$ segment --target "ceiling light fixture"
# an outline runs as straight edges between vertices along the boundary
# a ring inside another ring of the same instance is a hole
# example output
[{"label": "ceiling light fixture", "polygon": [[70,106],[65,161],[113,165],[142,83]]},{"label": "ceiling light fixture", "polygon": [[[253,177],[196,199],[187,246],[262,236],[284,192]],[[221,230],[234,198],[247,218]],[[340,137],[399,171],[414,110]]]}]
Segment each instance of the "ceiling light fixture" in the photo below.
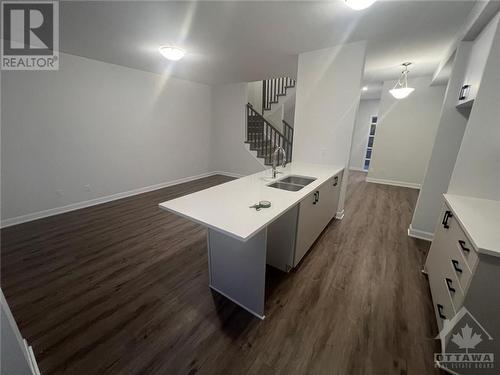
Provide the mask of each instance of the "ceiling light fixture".
[{"label": "ceiling light fixture", "polygon": [[357,10],[362,10],[367,8],[374,4],[376,0],[345,0],[346,4],[352,9]]},{"label": "ceiling light fixture", "polygon": [[362,86],[362,91],[367,91],[368,89],[367,85],[366,87],[365,85],[363,88]]},{"label": "ceiling light fixture", "polygon": [[399,99],[403,99],[410,95],[415,89],[410,87],[408,87],[407,77],[409,72],[408,67],[412,63],[410,62],[406,62],[401,65],[405,68],[404,69],[399,79],[392,90],[388,90],[394,98]]},{"label": "ceiling light fixture", "polygon": [[186,53],[186,51],[180,48],[171,46],[160,46],[159,49],[160,54],[166,58],[167,59],[173,61],[177,61],[183,58]]}]

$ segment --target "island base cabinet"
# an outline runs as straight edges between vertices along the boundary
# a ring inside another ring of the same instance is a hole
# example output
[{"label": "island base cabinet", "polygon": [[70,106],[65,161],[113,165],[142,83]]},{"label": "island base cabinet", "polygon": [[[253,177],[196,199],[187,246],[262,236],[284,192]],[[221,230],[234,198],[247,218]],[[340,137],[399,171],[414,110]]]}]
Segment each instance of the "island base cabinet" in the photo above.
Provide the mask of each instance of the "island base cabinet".
[{"label": "island base cabinet", "polygon": [[288,273],[293,268],[294,262],[294,252],[297,226],[298,206],[297,205],[284,214],[269,226],[267,230],[267,251],[266,260],[267,264]]},{"label": "island base cabinet", "polygon": [[340,189],[342,180],[342,173],[341,173],[328,180],[321,186],[320,191],[320,201],[318,202],[321,208],[321,211],[323,216],[321,221],[326,222],[325,226],[334,218],[337,212],[340,193]]},{"label": "island base cabinet", "polygon": [[294,259],[294,266],[297,265],[323,229],[319,223],[320,214],[317,198],[318,190],[309,195],[299,204],[298,217],[297,232]]},{"label": "island base cabinet", "polygon": [[341,173],[329,179],[316,190],[300,202],[298,211],[297,232],[294,259],[294,266],[296,266],[307,252],[313,243],[336,214],[338,204],[340,189]]}]

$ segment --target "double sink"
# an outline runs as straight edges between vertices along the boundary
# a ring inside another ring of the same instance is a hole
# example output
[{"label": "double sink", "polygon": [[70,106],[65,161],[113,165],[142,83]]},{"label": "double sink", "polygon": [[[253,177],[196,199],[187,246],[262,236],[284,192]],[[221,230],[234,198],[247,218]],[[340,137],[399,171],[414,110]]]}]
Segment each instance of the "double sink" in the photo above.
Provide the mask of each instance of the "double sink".
[{"label": "double sink", "polygon": [[316,180],[316,178],[302,176],[292,175],[283,178],[275,182],[268,185],[267,186],[274,188],[290,191],[298,191],[302,189],[302,188]]}]

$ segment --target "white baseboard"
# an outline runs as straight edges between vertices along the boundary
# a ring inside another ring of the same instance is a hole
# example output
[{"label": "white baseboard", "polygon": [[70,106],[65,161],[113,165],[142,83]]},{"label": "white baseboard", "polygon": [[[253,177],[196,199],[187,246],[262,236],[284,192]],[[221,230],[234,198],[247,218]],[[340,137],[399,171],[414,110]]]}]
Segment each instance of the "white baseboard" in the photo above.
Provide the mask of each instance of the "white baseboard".
[{"label": "white baseboard", "polygon": [[421,184],[412,183],[400,181],[391,180],[381,179],[366,177],[366,182],[368,182],[382,184],[394,186],[405,187],[410,188],[419,189],[421,188]]},{"label": "white baseboard", "polygon": [[360,172],[364,172],[367,173],[368,171],[361,168],[355,167],[350,167],[347,169]]},{"label": "white baseboard", "polygon": [[341,211],[337,211],[336,215],[335,216],[336,219],[341,220],[343,219],[344,215],[344,209]]},{"label": "white baseboard", "polygon": [[243,174],[235,173],[231,172],[219,171],[215,171],[210,174],[211,175],[217,175],[217,174],[226,176],[236,178],[240,178],[246,176]]},{"label": "white baseboard", "polygon": [[433,239],[434,234],[429,232],[419,230],[412,228],[411,223],[410,226],[408,229],[408,236],[415,238],[424,240],[428,241],[432,241]]},{"label": "white baseboard", "polygon": [[2,220],[0,227],[4,228],[15,225],[72,211],[109,202],[120,199],[160,189],[179,184],[218,174],[236,178],[244,177],[244,175],[230,172],[218,171],[214,171],[166,182],[114,194],[76,203],[41,211]]}]

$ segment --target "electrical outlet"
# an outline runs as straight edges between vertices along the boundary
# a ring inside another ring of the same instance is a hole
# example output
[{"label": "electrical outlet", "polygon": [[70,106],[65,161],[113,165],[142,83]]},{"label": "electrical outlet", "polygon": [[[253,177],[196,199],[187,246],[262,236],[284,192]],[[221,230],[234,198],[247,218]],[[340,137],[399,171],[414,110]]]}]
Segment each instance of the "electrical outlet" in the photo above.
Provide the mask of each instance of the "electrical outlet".
[{"label": "electrical outlet", "polygon": [[91,191],[91,187],[90,184],[86,184],[88,185],[85,185],[85,190],[89,192]]},{"label": "electrical outlet", "polygon": [[64,193],[62,189],[58,189],[57,188],[56,193],[58,197],[63,197],[64,195]]}]

